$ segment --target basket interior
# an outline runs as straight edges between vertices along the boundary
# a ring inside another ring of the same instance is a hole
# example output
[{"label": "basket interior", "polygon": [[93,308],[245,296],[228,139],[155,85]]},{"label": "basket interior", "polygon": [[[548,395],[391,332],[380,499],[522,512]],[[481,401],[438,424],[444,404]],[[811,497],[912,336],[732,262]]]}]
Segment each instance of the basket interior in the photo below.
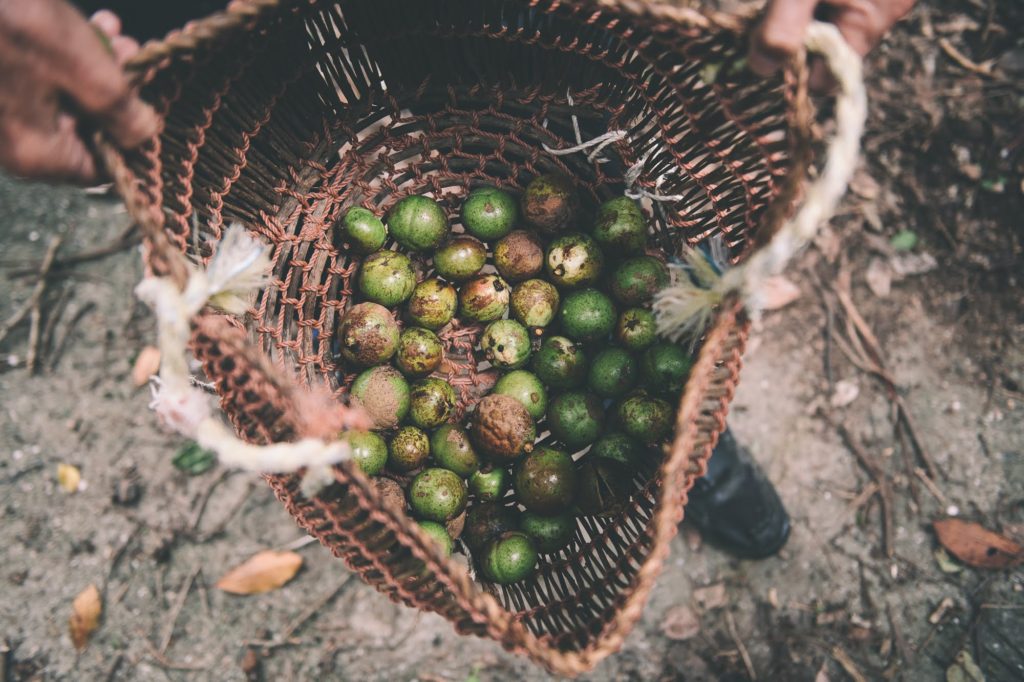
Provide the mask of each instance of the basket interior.
[{"label": "basket interior", "polygon": [[[590,206],[624,192],[626,170],[643,159],[636,187],[674,199],[643,202],[658,246],[671,256],[681,248],[721,234],[733,259],[740,257],[785,184],[792,166],[791,92],[784,82],[759,79],[742,69],[743,37],[717,28],[689,26],[596,3],[508,0],[343,0],[284,3],[263,13],[253,26],[201,42],[186,54],[174,54],[150,70],[143,93],[167,118],[158,148],[135,169],[156,187],[168,231],[183,250],[200,261],[210,256],[226,224],[240,220],[274,245],[274,280],[259,297],[246,323],[251,338],[268,356],[312,383],[326,384],[342,399],[354,375],[341,363],[333,337],[337,321],[351,303],[357,262],[337,237],[336,225],[349,206],[360,205],[381,214],[406,194],[430,194],[444,204],[456,233],[460,200],[473,186],[494,185],[518,192],[537,174],[556,171],[576,177]],[[575,542],[560,554],[546,556],[534,579],[505,588],[487,586],[515,619],[562,651],[584,648],[596,639],[634,581],[651,541],[650,522],[662,485],[653,468],[637,478],[631,509],[616,519],[581,517]],[[443,335],[449,358],[444,368],[466,404],[487,377],[472,350],[479,327],[453,327]],[[594,162],[584,153],[555,156],[544,148],[565,149],[613,130],[627,132]]]}]

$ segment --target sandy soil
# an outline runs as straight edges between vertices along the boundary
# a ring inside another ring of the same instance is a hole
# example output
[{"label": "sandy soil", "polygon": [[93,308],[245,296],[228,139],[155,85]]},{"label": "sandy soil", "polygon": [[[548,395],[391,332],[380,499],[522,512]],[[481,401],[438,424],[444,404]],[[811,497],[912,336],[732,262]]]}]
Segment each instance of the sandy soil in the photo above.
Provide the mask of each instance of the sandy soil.
[{"label": "sandy soil", "polygon": [[[1024,577],[1019,573],[939,565],[931,521],[952,512],[1008,534],[1024,530],[1024,308],[1021,304],[1021,45],[1013,33],[1024,17],[1004,7],[989,15],[980,1],[921,6],[872,60],[872,118],[864,168],[830,234],[791,273],[802,294],[793,304],[767,315],[753,339],[730,423],[775,481],[794,519],[793,537],[779,558],[758,562],[736,561],[683,532],[640,624],[620,653],[602,663],[587,679],[842,679],[940,680],[961,651],[968,651],[990,680],[1024,679]],[[0,679],[161,680],[304,679],[419,680],[547,679],[541,671],[487,641],[459,638],[445,621],[393,605],[354,579],[318,545],[303,546],[304,567],[294,580],[276,593],[236,598],[211,587],[223,572],[260,549],[288,545],[302,535],[260,480],[216,469],[191,478],[170,465],[179,440],[157,429],[143,389],[133,388],[129,372],[138,349],[153,340],[152,322],[130,293],[141,274],[140,258],[132,248],[51,277],[48,309],[60,311],[44,340],[41,371],[33,376],[24,368],[28,328],[20,325],[2,345],[0,432]],[[114,200],[0,178],[0,246],[7,289],[0,298],[0,320],[29,296],[33,280],[11,275],[40,259],[52,236],[66,234],[62,256],[109,243],[129,224],[123,208]],[[939,471],[932,493],[913,469],[925,466],[893,428],[893,403],[881,382],[854,366],[843,352],[832,282],[850,276],[853,302],[875,334],[922,445]],[[873,292],[866,276],[905,257],[885,245],[904,228],[919,236],[914,252],[936,259],[931,271],[894,281],[887,297]],[[104,617],[89,646],[77,656],[66,631],[71,601],[90,582],[104,593]],[[879,498],[861,496],[872,480],[832,424],[840,421],[881,469],[892,490],[892,556],[886,555]],[[685,642],[668,638],[661,627],[682,606],[700,615],[700,631]],[[956,65],[937,43],[943,38],[979,62],[997,59],[995,76],[983,76]],[[270,639],[333,593],[284,647],[248,649],[246,642]],[[81,467],[85,489],[70,495],[56,486],[56,466],[63,461]],[[142,493],[136,506],[116,504],[111,495],[134,467]],[[832,398],[854,388],[857,395],[848,405],[832,406]],[[204,510],[199,504],[217,486]]]}]

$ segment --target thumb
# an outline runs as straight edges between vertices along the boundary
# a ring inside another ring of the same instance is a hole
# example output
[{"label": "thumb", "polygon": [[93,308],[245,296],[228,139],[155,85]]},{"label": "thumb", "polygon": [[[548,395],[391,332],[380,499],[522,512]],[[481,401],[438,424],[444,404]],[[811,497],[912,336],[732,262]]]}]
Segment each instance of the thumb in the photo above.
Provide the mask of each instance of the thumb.
[{"label": "thumb", "polygon": [[805,31],[812,18],[818,0],[771,0],[766,10],[765,16],[752,35],[748,64],[755,73],[765,76],[775,73],[798,51],[803,41]]}]

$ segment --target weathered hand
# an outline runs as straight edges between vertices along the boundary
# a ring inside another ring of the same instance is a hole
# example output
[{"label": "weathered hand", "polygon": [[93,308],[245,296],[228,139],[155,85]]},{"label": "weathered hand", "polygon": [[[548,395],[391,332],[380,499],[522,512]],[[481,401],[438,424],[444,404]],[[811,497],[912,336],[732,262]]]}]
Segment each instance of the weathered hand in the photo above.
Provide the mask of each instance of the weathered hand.
[{"label": "weathered hand", "polygon": [[111,12],[97,12],[91,23],[64,0],[0,0],[0,166],[16,175],[41,179],[95,182],[98,170],[77,128],[81,118],[107,131],[124,148],[134,147],[157,132],[157,115],[131,90],[120,65],[138,49],[136,41],[120,35],[120,21]]}]

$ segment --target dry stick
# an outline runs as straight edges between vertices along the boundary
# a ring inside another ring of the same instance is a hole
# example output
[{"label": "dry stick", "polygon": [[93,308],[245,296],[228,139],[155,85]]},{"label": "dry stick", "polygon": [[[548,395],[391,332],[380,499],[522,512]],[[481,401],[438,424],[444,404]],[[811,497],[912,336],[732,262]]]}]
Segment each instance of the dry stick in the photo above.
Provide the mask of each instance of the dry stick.
[{"label": "dry stick", "polygon": [[948,505],[948,500],[936,485],[932,479],[928,477],[925,471],[919,467],[914,467],[913,472],[915,476],[921,480],[927,490],[944,506]]},{"label": "dry stick", "polygon": [[174,663],[170,661],[154,647],[141,630],[136,630],[136,633],[139,637],[143,645],[153,660],[161,667],[168,670],[195,671],[201,671],[209,669],[213,662],[202,664],[182,664]]},{"label": "dry stick", "polygon": [[[53,348],[53,335],[57,322],[65,309],[74,289],[66,286],[61,289],[58,299],[47,316],[47,321],[42,333],[40,344],[44,353]],[[50,363],[47,362],[45,369],[50,370]]]},{"label": "dry stick", "polygon": [[226,477],[229,473],[227,469],[221,469],[216,477],[213,478],[201,495],[193,513],[192,518],[189,523],[189,529],[194,532],[198,527],[210,498],[215,489]]},{"label": "dry stick", "polygon": [[134,526],[122,544],[116,549],[111,558],[111,562],[105,575],[103,582],[103,586],[101,591],[105,592],[112,576],[127,549],[141,530],[143,526],[142,522],[136,521]]},{"label": "dry stick", "polygon": [[[112,242],[108,245],[91,250],[86,250],[54,261],[51,271],[59,271],[83,263],[102,259],[125,250],[139,243],[141,239],[138,235],[134,234],[137,230],[137,225],[133,223],[127,228]],[[12,279],[29,276],[38,275],[40,267],[26,267],[13,270],[7,274],[8,279]]]},{"label": "dry stick", "polygon": [[886,609],[887,618],[892,632],[901,661],[909,665],[914,661],[914,653],[913,649],[908,643],[904,636],[897,620],[893,615],[891,605],[887,604]]},{"label": "dry stick", "polygon": [[173,631],[181,611],[183,608],[187,597],[200,570],[200,566],[196,564],[193,569],[185,580],[184,580],[171,613],[170,621],[165,628],[161,641],[159,650],[161,654],[165,654],[170,644],[173,635]]},{"label": "dry stick", "polygon": [[893,495],[890,481],[879,463],[871,456],[863,448],[852,436],[843,423],[837,423],[836,428],[844,442],[878,486],[878,490],[883,515],[884,549],[887,558],[892,558],[894,554],[893,519]]},{"label": "dry stick", "polygon": [[983,64],[979,64],[968,57],[955,47],[948,39],[943,37],[939,39],[938,43],[943,52],[958,65],[971,72],[990,78],[994,78],[991,63]]},{"label": "dry stick", "polygon": [[757,680],[756,672],[748,651],[738,635],[733,617],[730,611],[726,610],[725,615],[727,627],[730,635],[740,653],[748,674],[751,680]]},{"label": "dry stick", "polygon": [[239,512],[246,502],[257,485],[251,480],[246,489],[239,499],[223,518],[218,522],[208,531],[201,534],[197,534],[196,542],[205,542],[219,535]]},{"label": "dry stick", "polygon": [[320,610],[342,593],[348,585],[355,579],[355,573],[350,573],[331,590],[304,611],[286,627],[282,633],[271,640],[261,640],[247,641],[246,645],[268,650],[293,643],[292,636]]},{"label": "dry stick", "polygon": [[96,304],[90,301],[79,308],[68,322],[64,330],[63,335],[60,340],[54,343],[50,355],[47,365],[47,370],[52,372],[63,355],[64,351],[78,324],[84,317],[96,308]]},{"label": "dry stick", "polygon": [[837,645],[831,651],[832,656],[855,682],[868,682],[854,662],[845,651],[841,647]]},{"label": "dry stick", "polygon": [[[0,327],[0,344],[5,339],[12,329],[22,322],[28,315],[34,311],[38,312],[38,305],[47,287],[47,276],[51,269],[57,252],[63,240],[63,236],[56,236],[51,240],[38,271],[39,278],[34,287],[29,297]],[[32,354],[30,340],[30,355]]]}]

